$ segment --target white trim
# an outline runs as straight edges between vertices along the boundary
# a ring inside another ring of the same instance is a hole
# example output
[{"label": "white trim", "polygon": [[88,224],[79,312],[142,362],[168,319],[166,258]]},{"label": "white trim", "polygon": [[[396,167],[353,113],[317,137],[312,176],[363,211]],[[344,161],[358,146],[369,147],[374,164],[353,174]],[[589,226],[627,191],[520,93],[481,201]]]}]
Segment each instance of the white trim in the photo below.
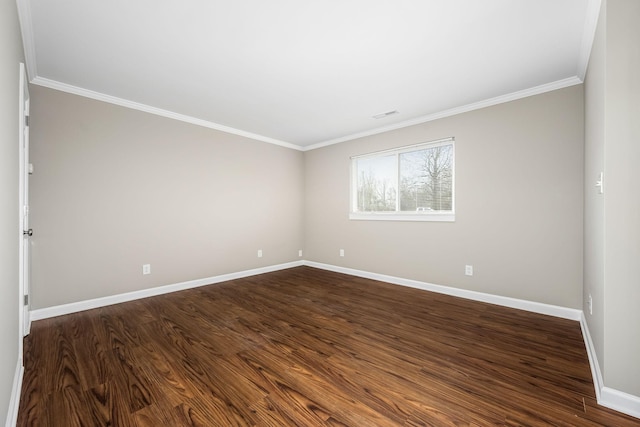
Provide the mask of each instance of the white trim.
[{"label": "white trim", "polygon": [[14,427],[16,426],[19,408],[21,391],[22,387],[22,382],[24,373],[24,369],[22,361],[22,357],[19,357],[17,363],[13,381],[12,389],[9,403],[5,427]]},{"label": "white trim", "polygon": [[596,31],[601,5],[601,0],[588,0],[586,15],[583,31],[577,67],[578,71],[578,78],[584,82],[586,75],[590,56]]},{"label": "white trim", "polygon": [[29,304],[25,304],[25,298],[29,296],[30,266],[30,239],[24,237],[24,231],[30,229],[28,218],[29,206],[29,128],[27,124],[29,113],[30,98],[28,88],[28,78],[25,63],[19,62],[19,87],[18,124],[19,136],[18,140],[19,162],[18,168],[19,172],[18,191],[18,212],[19,218],[17,230],[18,248],[19,253],[18,266],[19,271],[18,282],[18,297],[17,302],[19,319],[18,324],[19,331],[18,340],[18,357],[23,358],[23,337],[29,334],[31,324]]},{"label": "white trim", "polygon": [[375,273],[360,270],[304,260],[291,262],[189,281],[104,297],[56,306],[33,310],[30,317],[34,321],[110,305],[193,288],[280,270],[301,266],[307,266],[380,281],[473,300],[572,320],[580,321],[582,317],[582,311],[575,309],[473,291]]},{"label": "white trim", "polygon": [[449,145],[454,145],[455,141],[455,137],[451,136],[452,137],[441,138],[441,139],[413,144],[394,148],[386,149],[359,155],[350,156],[350,160],[373,158],[391,154],[402,154],[420,150],[420,149],[433,148]]},{"label": "white trim", "polygon": [[364,137],[378,134],[443,118],[500,104],[568,87],[583,83],[583,81],[577,76],[572,77],[504,95],[473,103],[432,114],[374,129],[318,143],[300,148],[304,151],[308,151]]},{"label": "white trim", "polygon": [[33,30],[33,24],[31,18],[32,16],[30,2],[29,0],[17,0],[16,2],[21,31],[23,46],[27,68],[27,74],[32,77],[37,77],[37,68],[35,42]]},{"label": "white trim", "polygon": [[19,219],[16,232],[18,243],[18,297],[16,302],[18,309],[18,357],[23,358],[23,341],[25,326],[24,296],[25,282],[25,248],[26,241],[24,235],[25,209],[25,173],[24,169],[26,152],[24,142],[25,144],[24,124],[25,116],[24,112],[25,106],[25,85],[27,85],[26,79],[25,64],[21,62],[19,65],[19,82],[18,121],[17,126],[19,130],[18,147],[19,151],[18,166],[18,215]]},{"label": "white trim", "polygon": [[302,148],[298,145],[257,134],[248,132],[206,120],[158,108],[148,105],[101,93],[41,77],[35,77],[31,83],[41,86],[113,104],[184,122],[228,133],[296,150],[300,151]]},{"label": "white trim", "polygon": [[580,323],[582,333],[588,357],[593,380],[596,397],[599,403],[601,399],[601,389],[604,387],[602,374],[600,368],[597,358],[597,354],[592,340],[590,334],[585,316],[583,311],[581,316]]},{"label": "white trim", "polygon": [[[129,301],[227,281],[300,266],[307,266],[350,275],[453,296],[566,319],[579,321],[586,347],[594,383],[598,404],[629,415],[640,418],[640,397],[632,395],[604,386],[595,351],[583,312],[581,310],[461,289],[343,267],[310,261],[303,260],[237,272],[122,294],[35,310],[30,313],[33,321]],[[17,364],[6,427],[14,427],[17,418],[24,370],[21,357]]]},{"label": "white trim", "polygon": [[589,332],[584,314],[581,310],[517,299],[461,289],[374,273],[343,267],[309,261],[304,261],[304,265],[317,268],[385,282],[453,296],[527,311],[571,320],[579,321],[584,339],[593,379],[598,404],[633,417],[640,418],[640,397],[604,386],[603,379],[599,366],[594,346]]},{"label": "white trim", "polygon": [[640,397],[610,388],[606,386],[601,389],[599,403],[601,405],[637,418],[640,418]]},{"label": "white trim", "polygon": [[581,315],[580,323],[592,374],[597,401],[598,404],[640,419],[640,397],[636,396],[614,389],[605,386],[595,350],[584,313]]},{"label": "white trim", "polygon": [[304,265],[317,268],[380,281],[424,290],[458,297],[527,311],[576,321],[580,320],[581,314],[581,310],[518,299],[473,291],[440,285],[408,279],[337,266],[309,261],[305,261]]},{"label": "white trim", "polygon": [[157,287],[136,291],[72,303],[39,309],[31,311],[31,319],[34,321],[77,312],[135,300],[213,284],[275,271],[291,268],[303,265],[303,261],[295,261],[287,263],[264,267],[216,276]]},{"label": "white trim", "polygon": [[40,309],[32,310],[30,318],[34,321],[134,300],[193,288],[295,267],[303,265],[321,269],[424,290],[507,307],[573,320],[579,321],[582,314],[581,310],[484,293],[391,276],[354,269],[304,260],[291,262],[189,281],[104,297]]},{"label": "white trim", "polygon": [[[512,101],[580,84],[584,81],[578,76],[568,78],[473,103],[382,127],[321,142],[307,146],[303,146],[234,128],[213,122],[143,104],[52,80],[37,76],[36,72],[35,57],[30,61],[26,52],[29,75],[34,77],[30,83],[45,87],[137,110],[236,135],[300,151],[308,151],[364,137],[378,134],[435,120]],[[19,4],[29,0],[18,0]],[[25,40],[29,37],[23,35]],[[25,51],[28,47],[25,43]]]},{"label": "white trim", "polygon": [[[349,220],[398,221],[421,221],[444,222],[455,222],[455,137],[448,137],[441,139],[378,151],[350,157],[350,207]],[[452,183],[451,192],[452,210],[442,211],[410,211],[400,211],[400,197],[396,198],[395,211],[358,211],[358,187],[359,181],[357,161],[394,156],[394,167],[396,172],[395,183],[398,189],[400,188],[400,155],[402,154],[446,146],[450,146],[452,151]]]},{"label": "white trim", "polygon": [[[139,103],[108,95],[41,77],[37,76],[30,83],[45,87],[137,110],[236,135],[300,151],[308,151],[364,137],[378,134],[435,120],[512,101],[580,84],[584,81],[576,76],[538,86],[451,109],[378,128],[306,146],[303,146],[230,127],[205,120]],[[35,76],[35,58],[32,65],[27,57],[29,76]],[[18,0],[18,2],[26,2],[29,0]]]},{"label": "white trim", "polygon": [[394,212],[390,213],[384,212],[352,212],[348,215],[350,220],[361,220],[384,221],[421,221],[444,222],[455,222],[455,214],[450,212],[442,213],[437,212],[431,213],[400,213]]}]

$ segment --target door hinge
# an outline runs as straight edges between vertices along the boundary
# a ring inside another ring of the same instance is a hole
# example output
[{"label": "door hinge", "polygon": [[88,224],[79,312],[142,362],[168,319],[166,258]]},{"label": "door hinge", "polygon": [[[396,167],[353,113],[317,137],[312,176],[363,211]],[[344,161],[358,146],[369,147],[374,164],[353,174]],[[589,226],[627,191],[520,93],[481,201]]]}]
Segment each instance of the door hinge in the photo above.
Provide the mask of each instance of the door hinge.
[{"label": "door hinge", "polygon": [[29,127],[29,117],[31,117],[27,115],[23,116],[25,117],[25,126],[28,127]]},{"label": "door hinge", "polygon": [[24,301],[23,305],[26,306],[29,304],[29,295],[24,295]]}]

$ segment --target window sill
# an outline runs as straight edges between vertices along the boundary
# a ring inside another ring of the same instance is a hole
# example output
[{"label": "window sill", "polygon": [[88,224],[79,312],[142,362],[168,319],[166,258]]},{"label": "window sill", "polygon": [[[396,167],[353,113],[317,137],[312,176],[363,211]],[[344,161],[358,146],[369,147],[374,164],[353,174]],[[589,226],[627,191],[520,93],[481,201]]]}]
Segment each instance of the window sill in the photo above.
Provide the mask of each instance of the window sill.
[{"label": "window sill", "polygon": [[385,221],[412,221],[425,222],[423,221],[432,222],[455,222],[455,213],[430,213],[426,214],[404,213],[388,213],[372,212],[370,213],[349,213],[349,220],[362,220]]}]

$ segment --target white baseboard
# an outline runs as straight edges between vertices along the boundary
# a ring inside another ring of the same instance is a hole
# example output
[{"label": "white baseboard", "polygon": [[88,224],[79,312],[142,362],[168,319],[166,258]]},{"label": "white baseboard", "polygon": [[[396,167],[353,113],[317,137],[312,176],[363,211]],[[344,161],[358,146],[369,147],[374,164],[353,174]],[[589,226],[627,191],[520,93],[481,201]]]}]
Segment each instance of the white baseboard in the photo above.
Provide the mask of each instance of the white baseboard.
[{"label": "white baseboard", "polygon": [[597,401],[601,405],[637,418],[640,418],[640,397],[623,392],[607,387],[602,387],[600,394],[600,400]]},{"label": "white baseboard", "polygon": [[594,346],[591,338],[583,311],[574,309],[483,293],[455,288],[391,276],[309,261],[305,261],[304,265],[317,268],[385,282],[459,297],[528,311],[567,319],[579,321],[586,347],[593,379],[596,396],[598,404],[640,419],[640,397],[629,394],[604,386],[603,377],[598,362]]},{"label": "white baseboard", "polygon": [[40,309],[32,310],[30,314],[30,320],[34,321],[134,300],[227,281],[304,265],[317,268],[390,283],[454,296],[553,316],[574,320],[581,320],[581,311],[574,309],[472,291],[369,272],[310,261],[301,260],[282,264],[205,278],[120,294]]},{"label": "white baseboard", "polygon": [[597,356],[584,314],[582,314],[580,322],[582,332],[584,339],[593,379],[596,396],[598,404],[640,419],[640,397],[636,396],[614,389],[605,386]]},{"label": "white baseboard", "polygon": [[270,272],[286,269],[303,265],[303,261],[295,261],[287,263],[264,267],[200,279],[162,286],[121,294],[114,295],[83,301],[45,308],[32,310],[30,314],[30,319],[34,321],[77,312],[135,300],[203,286]]},{"label": "white baseboard", "polygon": [[[461,289],[354,269],[315,262],[303,260],[216,276],[173,284],[137,291],[30,311],[30,320],[34,321],[57,316],[139,299],[222,282],[295,267],[302,265],[385,282],[468,299],[581,322],[580,323],[592,373],[597,400],[599,404],[623,413],[640,418],[640,397],[632,395],[604,386],[603,379],[584,315],[581,310]],[[14,380],[13,392],[6,426],[12,427],[17,419],[20,392],[22,382],[23,368],[20,360]]]},{"label": "white baseboard", "polygon": [[601,400],[601,391],[604,386],[603,378],[598,361],[597,356],[593,342],[591,338],[584,312],[581,316],[580,323],[582,333],[589,361],[597,400],[599,403]]},{"label": "white baseboard", "polygon": [[304,261],[304,265],[322,269],[351,275],[385,282],[449,295],[472,300],[489,303],[562,318],[579,321],[581,317],[581,310],[506,297],[434,284],[391,276],[331,265],[308,261]]},{"label": "white baseboard", "polygon": [[9,403],[7,416],[5,426],[8,427],[14,427],[16,426],[19,408],[22,383],[24,372],[24,368],[22,362],[22,358],[18,358],[17,364],[14,376],[12,389]]}]

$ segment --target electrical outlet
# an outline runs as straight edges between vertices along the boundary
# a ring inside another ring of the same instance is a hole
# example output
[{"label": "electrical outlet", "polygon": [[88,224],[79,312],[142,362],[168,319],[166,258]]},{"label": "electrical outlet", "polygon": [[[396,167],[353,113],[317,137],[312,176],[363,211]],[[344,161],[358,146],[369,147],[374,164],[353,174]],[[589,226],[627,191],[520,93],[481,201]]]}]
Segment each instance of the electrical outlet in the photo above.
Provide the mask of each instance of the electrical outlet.
[{"label": "electrical outlet", "polygon": [[466,265],[465,268],[465,275],[469,276],[473,276],[473,266],[471,265]]},{"label": "electrical outlet", "polygon": [[143,275],[147,275],[151,274],[151,268],[150,264],[144,264],[142,267],[142,273]]},{"label": "electrical outlet", "polygon": [[340,249],[339,254],[340,257],[344,257],[345,256],[345,252],[344,249]]},{"label": "electrical outlet", "polygon": [[262,258],[263,254],[263,252],[260,248],[257,252],[257,256],[258,258]]},{"label": "electrical outlet", "polygon": [[299,250],[298,255],[300,257],[302,257],[303,253],[303,251],[301,250]]},{"label": "electrical outlet", "polygon": [[589,314],[592,315],[593,313],[593,302],[591,294],[589,294],[588,297],[588,306]]}]

